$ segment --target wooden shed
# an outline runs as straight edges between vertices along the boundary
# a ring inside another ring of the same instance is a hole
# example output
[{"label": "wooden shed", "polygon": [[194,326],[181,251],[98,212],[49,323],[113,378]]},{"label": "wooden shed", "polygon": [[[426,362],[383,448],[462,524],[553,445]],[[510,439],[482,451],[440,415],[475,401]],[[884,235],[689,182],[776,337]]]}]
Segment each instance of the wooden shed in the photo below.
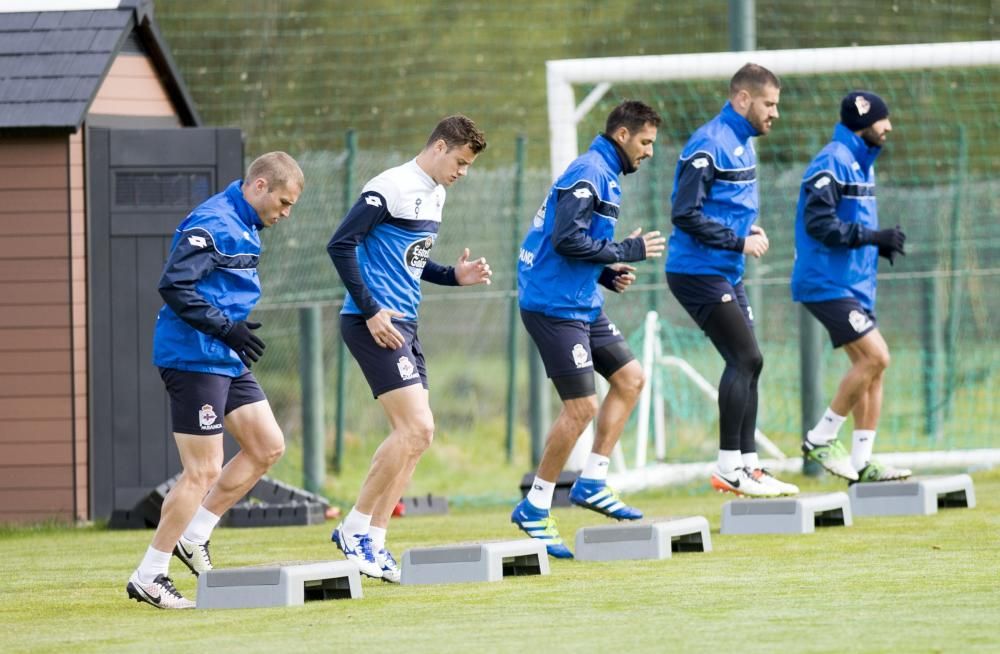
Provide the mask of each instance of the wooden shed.
[{"label": "wooden shed", "polygon": [[243,143],[238,129],[201,129],[198,115],[154,21],[151,0],[11,0],[0,3],[0,522],[72,521],[108,517],[114,508],[126,506],[177,468],[176,452],[171,460],[165,395],[149,356],[152,326],[160,301],[154,288],[174,229],[190,208],[240,175]]}]

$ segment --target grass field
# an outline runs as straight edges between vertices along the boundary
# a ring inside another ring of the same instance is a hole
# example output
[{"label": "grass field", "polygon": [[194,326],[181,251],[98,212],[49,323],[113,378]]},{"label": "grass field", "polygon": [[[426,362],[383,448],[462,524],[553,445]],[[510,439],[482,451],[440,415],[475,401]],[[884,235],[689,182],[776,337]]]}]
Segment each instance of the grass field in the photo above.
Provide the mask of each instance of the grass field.
[{"label": "grass field", "polygon": [[[376,652],[700,652],[1000,652],[1000,470],[975,473],[978,508],[945,510],[931,517],[858,518],[851,528],[829,528],[804,536],[719,536],[718,523],[723,497],[707,492],[707,485],[651,492],[632,498],[651,515],[706,515],[712,524],[714,552],[679,554],[667,561],[624,563],[551,562],[552,576],[512,578],[496,583],[403,588],[365,579],[363,600],[318,602],[288,609],[164,612],[126,600],[124,584],[151,538],[149,531],[115,532],[93,527],[0,530],[0,652],[72,651],[271,652],[367,651]],[[332,524],[308,527],[217,530],[212,552],[219,567],[340,558],[328,539]],[[392,524],[389,539],[400,558],[405,548],[461,541],[516,538],[520,534],[508,522],[508,508],[468,509],[444,517],[402,518]],[[604,522],[599,516],[574,508],[555,511],[568,541],[578,528]],[[180,591],[194,598],[195,581],[176,560],[172,567]],[[808,491],[843,489],[836,481],[795,479]]]}]

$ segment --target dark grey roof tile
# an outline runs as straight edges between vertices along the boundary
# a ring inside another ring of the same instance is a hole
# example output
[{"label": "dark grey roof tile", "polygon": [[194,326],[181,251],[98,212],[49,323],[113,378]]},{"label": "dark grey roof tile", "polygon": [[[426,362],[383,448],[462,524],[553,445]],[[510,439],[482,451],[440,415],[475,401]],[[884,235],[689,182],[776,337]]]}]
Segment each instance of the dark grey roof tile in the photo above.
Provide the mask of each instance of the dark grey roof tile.
[{"label": "dark grey roof tile", "polygon": [[67,120],[71,117],[81,117],[86,108],[86,102],[45,102],[43,103],[20,103],[5,105],[0,113],[0,128],[11,127],[23,128],[30,127],[59,127],[76,126],[76,118]]},{"label": "dark grey roof tile", "polygon": [[90,29],[83,30],[54,30],[43,33],[44,37],[38,51],[56,53],[74,53],[91,51],[91,46],[95,36],[95,31]]},{"label": "dark grey roof tile", "polygon": [[90,47],[90,51],[95,52],[111,52],[117,45],[122,35],[122,29],[100,29],[94,37]]},{"label": "dark grey roof tile", "polygon": [[129,12],[117,10],[105,10],[101,11],[81,12],[80,13],[89,14],[88,26],[94,28],[124,28],[129,21],[131,17]]},{"label": "dark grey roof tile", "polygon": [[12,31],[30,30],[39,17],[39,13],[31,13],[17,13],[5,14],[2,20],[0,20],[0,33]]},{"label": "dark grey roof tile", "polygon": [[4,34],[0,41],[0,54],[14,54],[35,53],[40,51],[46,32],[13,32]]}]

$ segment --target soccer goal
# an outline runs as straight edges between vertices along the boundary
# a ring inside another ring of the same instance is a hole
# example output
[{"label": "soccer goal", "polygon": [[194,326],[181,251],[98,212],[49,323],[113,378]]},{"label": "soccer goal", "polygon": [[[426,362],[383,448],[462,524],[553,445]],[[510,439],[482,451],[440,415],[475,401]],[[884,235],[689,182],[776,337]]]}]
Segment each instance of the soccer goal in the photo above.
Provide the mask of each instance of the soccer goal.
[{"label": "soccer goal", "polygon": [[[808,125],[794,114],[776,129],[786,131],[776,139],[787,152],[783,162],[762,161],[762,194],[784,223],[767,226],[777,258],[791,259],[795,202],[800,174],[832,128],[828,108],[853,87],[890,88],[897,97],[919,97],[920,112],[900,113],[911,122],[904,153],[879,180],[879,207],[910,220],[914,249],[906,264],[878,277],[894,298],[880,301],[880,315],[931,316],[928,326],[917,320],[893,332],[893,374],[898,383],[881,422],[877,456],[886,463],[920,469],[1000,465],[1000,449],[992,426],[1000,419],[994,398],[1000,382],[1000,355],[991,344],[997,339],[995,302],[988,299],[1000,272],[987,264],[995,258],[1000,228],[978,225],[973,216],[992,207],[1000,188],[992,173],[991,135],[962,121],[987,109],[1000,71],[1000,41],[967,42],[600,58],[547,61],[548,108],[551,174],[554,179],[579,154],[580,126],[596,127],[610,106],[612,88],[621,96],[646,100],[663,113],[666,125],[687,117],[677,98],[694,99],[714,114],[722,104],[726,80],[748,60],[763,65],[793,83],[783,85],[782,102],[805,87],[816,87],[808,101],[789,102],[803,113],[828,112]],[[702,414],[715,398],[714,376],[698,369],[706,357],[695,359],[663,341],[664,317],[649,313],[642,323],[642,358],[648,372],[670,370],[668,385],[660,374],[652,374],[636,410],[637,418],[612,458],[612,482],[624,491],[706,478],[715,462],[691,459],[671,461],[669,399],[682,387],[689,397],[701,396]],[[791,377],[779,393],[769,388],[763,396],[764,410],[779,401],[788,406],[778,439],[758,430],[758,445],[767,466],[776,471],[800,471],[797,385]],[[765,358],[780,365],[798,357],[798,343],[793,334],[765,333]],[[787,297],[787,268],[774,267],[762,281],[775,291],[770,306],[792,307]],[[934,121],[933,131],[919,144],[913,128],[927,129]],[[717,441],[711,423],[701,423],[706,441]],[[781,338],[781,356],[772,357],[773,341]],[[663,159],[660,170],[672,172],[673,162]],[[833,393],[832,372],[823,389]],[[764,376],[773,375],[774,365],[766,363]],[[653,222],[664,230],[663,216]],[[677,133],[673,147],[684,141]]]}]

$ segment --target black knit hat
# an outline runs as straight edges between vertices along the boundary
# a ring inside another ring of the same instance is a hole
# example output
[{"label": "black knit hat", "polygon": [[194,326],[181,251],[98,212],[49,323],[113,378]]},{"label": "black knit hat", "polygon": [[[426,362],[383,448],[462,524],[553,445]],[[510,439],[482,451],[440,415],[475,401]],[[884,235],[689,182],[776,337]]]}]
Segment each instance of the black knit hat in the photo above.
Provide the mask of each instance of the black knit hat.
[{"label": "black knit hat", "polygon": [[887,104],[876,94],[866,91],[856,90],[846,95],[843,99],[841,105],[841,122],[852,131],[859,131],[868,127],[876,122],[889,116],[889,110]]}]

